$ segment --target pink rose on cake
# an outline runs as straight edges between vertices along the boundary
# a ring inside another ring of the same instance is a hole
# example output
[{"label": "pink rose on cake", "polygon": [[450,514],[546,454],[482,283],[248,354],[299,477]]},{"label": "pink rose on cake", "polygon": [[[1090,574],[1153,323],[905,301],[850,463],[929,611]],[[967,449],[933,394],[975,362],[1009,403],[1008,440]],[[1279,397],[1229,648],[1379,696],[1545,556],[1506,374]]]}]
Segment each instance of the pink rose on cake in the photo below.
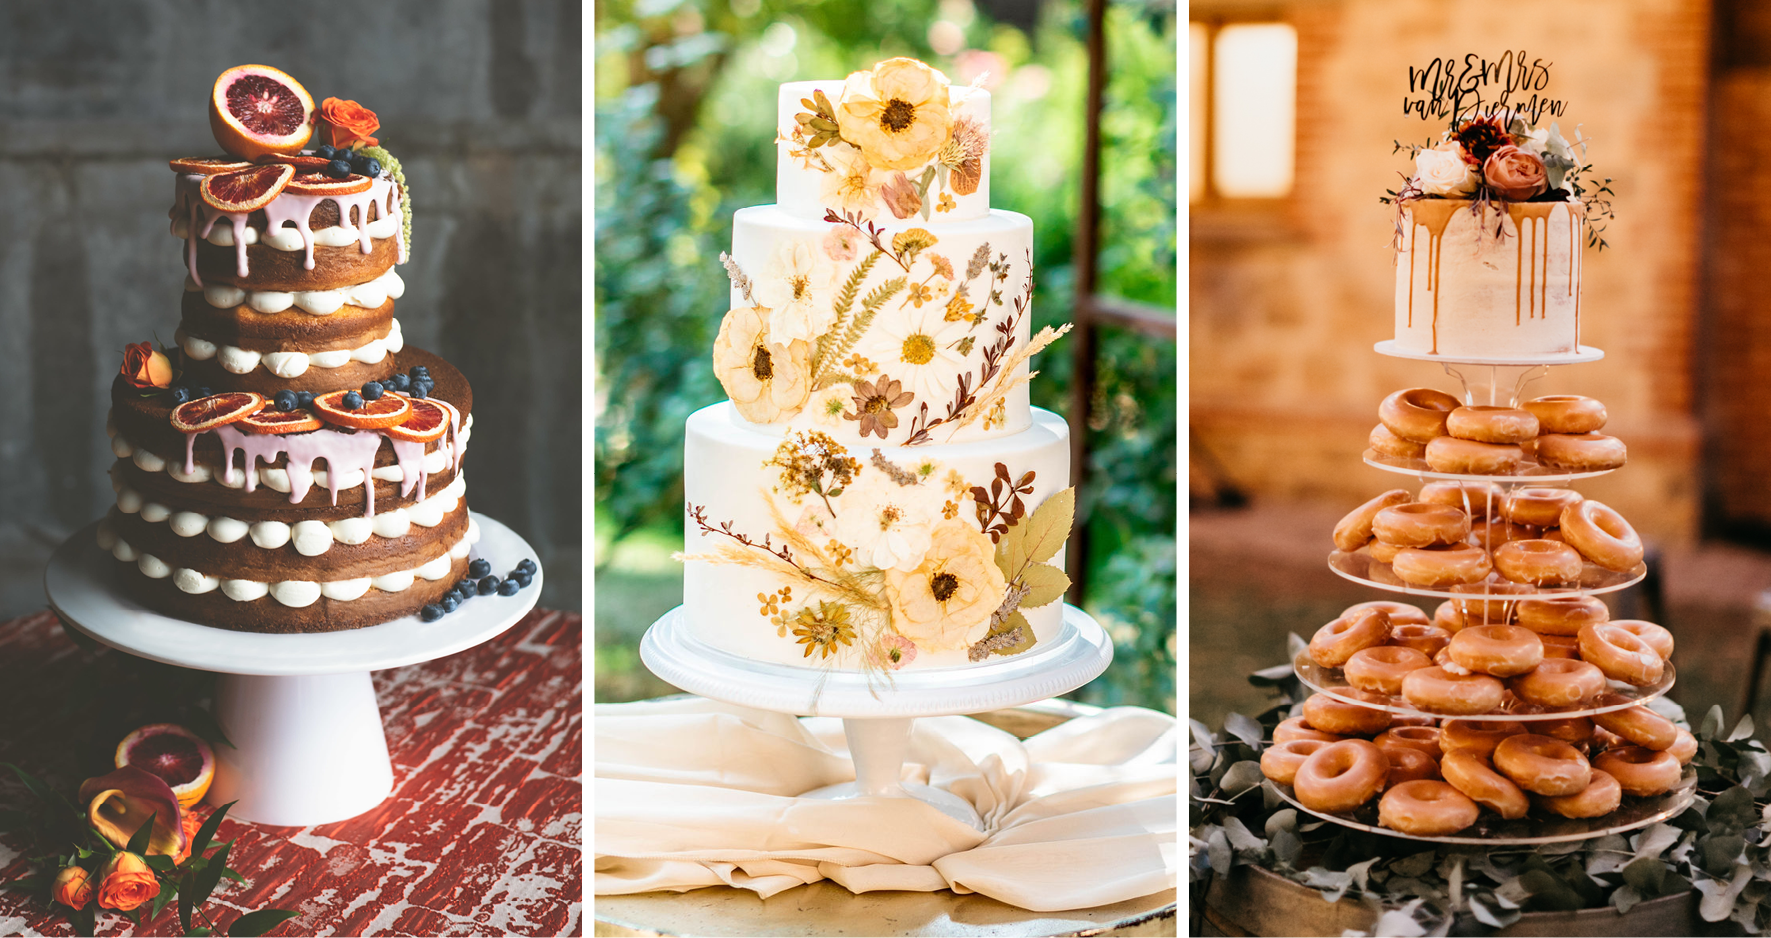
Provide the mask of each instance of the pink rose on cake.
[{"label": "pink rose on cake", "polygon": [[125,348],[124,361],[119,372],[134,386],[143,389],[165,388],[171,385],[173,378],[172,365],[167,355],[155,349],[150,342],[130,344]]},{"label": "pink rose on cake", "polygon": [[1526,201],[1546,191],[1548,185],[1544,162],[1537,156],[1514,145],[1508,145],[1495,151],[1484,164],[1483,173],[1486,183],[1501,197],[1509,201]]},{"label": "pink rose on cake", "polygon": [[1453,140],[1434,148],[1421,150],[1416,156],[1416,171],[1414,183],[1424,194],[1454,198],[1465,196],[1473,192],[1479,181],[1461,146]]}]

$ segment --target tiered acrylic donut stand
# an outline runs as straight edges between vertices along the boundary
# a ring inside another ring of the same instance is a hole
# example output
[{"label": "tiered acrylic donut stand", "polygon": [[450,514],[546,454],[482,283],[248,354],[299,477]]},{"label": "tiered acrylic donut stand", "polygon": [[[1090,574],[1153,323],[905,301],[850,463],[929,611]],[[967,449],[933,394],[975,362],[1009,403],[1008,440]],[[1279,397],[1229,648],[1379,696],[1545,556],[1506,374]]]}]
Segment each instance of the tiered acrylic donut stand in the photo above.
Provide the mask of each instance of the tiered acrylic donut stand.
[{"label": "tiered acrylic donut stand", "polygon": [[[1525,845],[1583,840],[1643,827],[1676,815],[1695,799],[1696,773],[1687,767],[1677,788],[1654,797],[1625,796],[1618,810],[1602,817],[1576,820],[1547,814],[1538,809],[1517,820],[1504,820],[1485,808],[1473,826],[1450,836],[1411,835],[1379,825],[1376,799],[1347,814],[1319,812],[1301,804],[1289,786],[1269,782],[1284,800],[1306,813],[1343,826],[1399,838],[1448,844]],[[1608,690],[1625,701],[1555,710],[1514,703],[1489,713],[1466,717],[1424,711],[1397,695],[1382,704],[1350,687],[1341,670],[1320,667],[1303,651],[1292,662],[1295,674],[1307,688],[1339,700],[1404,716],[1524,722],[1581,717],[1644,704],[1665,694],[1675,682],[1674,667],[1667,663],[1660,681],[1639,687],[1608,680]],[[1464,589],[1425,588],[1409,585],[1363,548],[1353,552],[1336,550],[1327,557],[1330,569],[1339,576],[1387,592],[1468,602],[1514,603],[1523,598],[1601,594],[1621,590],[1644,579],[1645,564],[1620,573],[1586,562],[1577,586],[1556,588],[1540,587],[1502,593]],[[1461,400],[1467,405],[1521,406],[1528,384],[1549,373],[1549,366],[1598,361],[1604,352],[1586,345],[1563,357],[1523,360],[1451,358],[1401,350],[1391,340],[1377,343],[1374,350],[1387,356],[1439,362],[1462,386]],[[1491,484],[1501,489],[1571,487],[1568,483],[1605,474],[1613,470],[1567,472],[1527,459],[1509,475],[1474,475],[1434,471],[1423,460],[1395,458],[1367,449],[1362,456],[1367,465],[1420,480]],[[1486,488],[1480,517],[1494,514],[1495,489]],[[1466,513],[1478,518],[1478,511],[1465,490]]]}]

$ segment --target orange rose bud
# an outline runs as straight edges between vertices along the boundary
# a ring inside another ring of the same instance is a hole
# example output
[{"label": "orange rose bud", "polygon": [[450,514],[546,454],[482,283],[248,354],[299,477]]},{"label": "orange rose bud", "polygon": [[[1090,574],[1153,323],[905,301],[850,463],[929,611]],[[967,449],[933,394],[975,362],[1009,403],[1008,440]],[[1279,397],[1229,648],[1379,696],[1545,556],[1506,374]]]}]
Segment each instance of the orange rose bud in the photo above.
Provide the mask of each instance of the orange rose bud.
[{"label": "orange rose bud", "polygon": [[157,896],[161,888],[153,871],[140,856],[125,851],[117,853],[99,872],[100,884],[97,897],[99,906],[120,911],[130,911]]},{"label": "orange rose bud", "polygon": [[171,385],[173,376],[171,362],[165,354],[153,348],[151,343],[143,342],[126,346],[124,360],[120,373],[137,388],[165,388]]},{"label": "orange rose bud", "polygon": [[359,142],[368,146],[378,146],[378,141],[372,134],[380,128],[376,114],[354,101],[329,97],[324,100],[319,111],[318,129],[324,142],[336,148],[352,146]]},{"label": "orange rose bud", "polygon": [[194,838],[199,831],[205,819],[197,814],[194,810],[181,808],[181,824],[185,837],[185,843],[182,849],[174,858],[174,863],[181,863],[189,857],[194,845]]},{"label": "orange rose bud", "polygon": [[69,866],[60,870],[53,884],[52,897],[55,901],[80,911],[93,897],[93,887],[88,872],[80,866]]}]

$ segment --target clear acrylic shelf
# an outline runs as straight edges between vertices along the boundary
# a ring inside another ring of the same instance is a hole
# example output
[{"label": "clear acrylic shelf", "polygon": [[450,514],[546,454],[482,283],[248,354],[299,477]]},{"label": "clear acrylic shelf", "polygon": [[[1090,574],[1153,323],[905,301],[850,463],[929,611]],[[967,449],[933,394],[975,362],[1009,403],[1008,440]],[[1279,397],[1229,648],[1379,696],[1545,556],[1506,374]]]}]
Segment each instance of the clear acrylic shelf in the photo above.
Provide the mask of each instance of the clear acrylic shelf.
[{"label": "clear acrylic shelf", "polygon": [[1328,565],[1334,573],[1354,582],[1395,593],[1471,601],[1491,598],[1497,601],[1512,601],[1524,598],[1599,594],[1623,589],[1642,580],[1646,574],[1646,565],[1638,563],[1631,571],[1623,573],[1607,570],[1589,562],[1585,564],[1578,585],[1570,587],[1540,587],[1528,592],[1493,594],[1453,591],[1449,588],[1435,588],[1415,586],[1406,583],[1392,571],[1391,565],[1371,558],[1366,547],[1355,552],[1333,551],[1328,558]]},{"label": "clear acrylic shelf", "polygon": [[1603,359],[1605,355],[1603,351],[1594,347],[1579,345],[1576,352],[1547,356],[1536,356],[1525,358],[1494,357],[1477,359],[1437,355],[1404,349],[1392,339],[1374,343],[1374,351],[1389,357],[1454,364],[1530,367],[1594,362]]},{"label": "clear acrylic shelf", "polygon": [[1306,651],[1298,654],[1292,662],[1294,673],[1305,686],[1341,701],[1401,715],[1493,721],[1535,721],[1572,718],[1616,711],[1651,701],[1665,694],[1676,683],[1675,667],[1666,661],[1661,679],[1651,685],[1637,687],[1616,681],[1608,681],[1607,691],[1627,698],[1624,702],[1603,706],[1557,709],[1537,707],[1512,698],[1499,709],[1488,713],[1471,715],[1441,713],[1419,708],[1399,696],[1388,698],[1389,702],[1380,704],[1358,696],[1348,683],[1340,669],[1325,668],[1315,663]]},{"label": "clear acrylic shelf", "polygon": [[1606,475],[1617,470],[1609,469],[1575,472],[1544,466],[1528,458],[1522,461],[1518,470],[1513,473],[1494,475],[1434,471],[1425,460],[1387,456],[1368,448],[1361,455],[1367,465],[1383,470],[1413,477],[1423,481],[1450,481],[1470,483],[1491,482],[1501,486],[1540,485],[1563,483]]}]

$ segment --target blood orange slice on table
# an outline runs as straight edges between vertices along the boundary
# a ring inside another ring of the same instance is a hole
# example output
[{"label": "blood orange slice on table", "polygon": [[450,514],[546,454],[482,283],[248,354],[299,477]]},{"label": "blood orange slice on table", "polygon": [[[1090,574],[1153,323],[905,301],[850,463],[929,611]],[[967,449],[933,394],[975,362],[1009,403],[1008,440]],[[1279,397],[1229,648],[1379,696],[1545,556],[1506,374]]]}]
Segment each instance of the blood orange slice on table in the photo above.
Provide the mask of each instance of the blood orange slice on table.
[{"label": "blood orange slice on table", "polygon": [[309,411],[299,408],[288,411],[281,411],[268,407],[239,420],[240,427],[248,432],[275,435],[298,433],[321,429],[324,424],[316,415]]},{"label": "blood orange slice on table", "polygon": [[170,416],[172,426],[181,432],[190,433],[199,432],[241,420],[265,408],[269,402],[265,397],[254,392],[227,392],[187,402],[173,409]]},{"label": "blood orange slice on table", "polygon": [[114,754],[115,768],[134,766],[156,775],[168,784],[182,807],[188,809],[202,800],[212,782],[215,766],[213,751],[206,741],[182,726],[169,723],[159,723],[141,727],[132,732],[119,743]]},{"label": "blood orange slice on table", "polygon": [[442,438],[450,422],[450,414],[436,402],[426,399],[409,399],[410,413],[402,423],[387,427],[385,433],[392,438],[409,442],[428,443]]},{"label": "blood orange slice on table", "polygon": [[301,154],[290,154],[274,153],[259,157],[254,161],[259,164],[280,163],[287,163],[296,167],[298,175],[313,172],[321,172],[326,168],[330,161],[317,156]]},{"label": "blood orange slice on table", "polygon": [[376,400],[362,402],[361,407],[351,408],[345,406],[344,401],[347,394],[358,393],[347,389],[316,396],[313,402],[313,408],[325,422],[355,429],[383,429],[402,423],[411,411],[411,402],[398,394],[384,394]]},{"label": "blood orange slice on table", "polygon": [[211,175],[236,171],[248,168],[253,164],[230,157],[214,157],[212,158],[182,158],[169,161],[170,168],[177,173],[191,175]]},{"label": "blood orange slice on table", "polygon": [[293,177],[283,189],[290,194],[328,196],[357,194],[368,190],[373,182],[369,177],[355,174],[342,179],[334,179],[320,172],[308,172],[304,171]]},{"label": "blood orange slice on table", "polygon": [[271,153],[295,154],[310,140],[313,130],[315,108],[313,100],[305,88],[281,70],[261,65],[244,65],[231,68],[218,77],[213,87],[210,103],[210,124],[216,140],[226,152],[248,160]]},{"label": "blood orange slice on table", "polygon": [[295,167],[288,164],[265,164],[238,171],[205,176],[199,190],[205,203],[220,211],[231,213],[248,213],[263,207],[278,196],[295,173]]}]

